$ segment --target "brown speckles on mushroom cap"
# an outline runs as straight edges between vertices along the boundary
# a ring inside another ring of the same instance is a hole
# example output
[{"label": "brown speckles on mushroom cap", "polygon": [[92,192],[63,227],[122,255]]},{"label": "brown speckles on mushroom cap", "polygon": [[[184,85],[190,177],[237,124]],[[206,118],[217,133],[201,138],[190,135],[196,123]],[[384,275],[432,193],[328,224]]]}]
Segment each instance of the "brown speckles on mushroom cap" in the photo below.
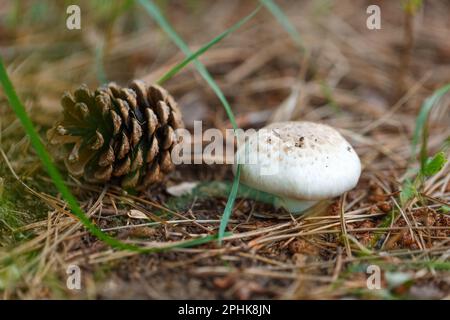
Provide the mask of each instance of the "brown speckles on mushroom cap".
[{"label": "brown speckles on mushroom cap", "polygon": [[238,148],[237,156],[242,164],[241,171],[241,181],[245,184],[261,190],[281,196],[307,200],[318,200],[333,197],[353,188],[359,179],[361,168],[359,157],[348,142],[334,129],[326,125],[310,122],[282,122],[271,124],[260,130],[249,138],[247,143],[248,151],[253,162],[242,163],[245,152],[243,145]]}]

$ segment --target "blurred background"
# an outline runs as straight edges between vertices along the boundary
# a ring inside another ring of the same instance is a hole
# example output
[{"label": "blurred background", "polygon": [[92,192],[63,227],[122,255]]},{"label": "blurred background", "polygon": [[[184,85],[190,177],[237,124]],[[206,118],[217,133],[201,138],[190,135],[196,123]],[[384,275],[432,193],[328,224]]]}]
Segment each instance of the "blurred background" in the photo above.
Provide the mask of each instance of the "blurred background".
[{"label": "blurred background", "polygon": [[[406,1],[340,1],[317,0],[313,1],[280,1],[280,6],[297,29],[309,54],[307,62],[289,35],[267,10],[262,10],[247,24],[205,53],[201,58],[229,99],[238,117],[253,111],[272,111],[288,96],[300,76],[305,86],[300,89],[303,100],[294,116],[304,116],[312,103],[315,108],[331,104],[367,115],[378,116],[396,102],[416,83],[424,83],[416,92],[427,94],[448,80],[449,65],[448,20],[449,7],[445,1],[419,1],[413,14],[404,9]],[[60,94],[84,82],[93,88],[106,81],[114,81],[124,85],[137,78],[153,82],[184,57],[180,51],[153,21],[141,6],[132,1],[81,1],[74,3],[66,1],[19,1],[2,1],[0,32],[1,54],[22,98],[42,116],[38,123],[58,114]],[[253,1],[219,1],[213,2],[189,0],[185,1],[156,1],[175,29],[194,51],[221,33],[253,10],[258,4]],[[216,121],[227,121],[218,99],[208,99],[213,94],[192,66],[165,85],[185,108],[189,108],[196,104],[204,106],[202,118],[213,112]],[[71,4],[78,4],[81,10],[81,30],[66,29],[67,7]],[[371,3],[381,7],[381,30],[369,30],[366,25],[369,14],[365,11]],[[416,110],[423,99],[417,94],[417,102],[408,101],[407,106]],[[366,127],[367,122],[360,121],[352,126]]]}]

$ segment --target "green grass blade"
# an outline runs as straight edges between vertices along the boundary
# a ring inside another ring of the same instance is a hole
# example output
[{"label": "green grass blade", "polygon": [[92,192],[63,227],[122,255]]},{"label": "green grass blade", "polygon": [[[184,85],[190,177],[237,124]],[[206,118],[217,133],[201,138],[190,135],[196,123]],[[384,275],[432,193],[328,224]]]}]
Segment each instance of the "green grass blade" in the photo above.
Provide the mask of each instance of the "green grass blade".
[{"label": "green grass blade", "polygon": [[[148,13],[158,24],[164,31],[186,56],[191,56],[193,54],[187,45],[176,32],[173,28],[164,17],[156,5],[152,1],[148,0],[138,0],[139,2],[144,8]],[[229,104],[220,88],[218,86],[202,63],[197,60],[198,59],[193,59],[194,64],[198,71],[212,89],[217,96],[223,105],[233,127],[236,131],[237,127],[234,115]]]},{"label": "green grass blade", "polygon": [[[93,223],[89,219],[80,207],[77,201],[65,184],[62,177],[57,169],[54,165],[30,119],[28,116],[24,107],[16,93],[14,88],[9,78],[0,56],[0,82],[14,112],[21,122],[37,154],[45,168],[49,174],[53,182],[68,204],[73,213],[86,228],[90,232],[99,239],[116,249],[143,252],[154,252],[173,248],[170,245],[164,248],[143,248],[133,245],[125,243],[107,235],[103,232]],[[174,245],[174,247],[195,245],[215,240],[216,238],[212,236],[202,238],[198,239],[188,240],[180,244]]]},{"label": "green grass blade", "polygon": [[260,0],[261,3],[266,7],[282,26],[289,34],[292,39],[302,53],[305,49],[302,38],[294,26],[290,21],[281,8],[272,0]]},{"label": "green grass blade", "polygon": [[[180,49],[183,53],[189,57],[193,54],[187,45],[176,32],[164,17],[156,5],[149,0],[138,0],[139,2],[149,14],[167,34],[171,39]],[[224,95],[203,64],[196,59],[193,59],[195,66],[198,71],[215,93],[223,105],[230,121],[236,133],[237,133],[237,126],[234,115],[229,104]],[[221,225],[225,228],[231,214],[236,197],[239,184],[239,175],[236,173],[233,183],[233,188],[229,195],[226,207],[221,220]],[[219,232],[219,242],[221,242],[224,233]],[[236,170],[240,172],[240,165],[238,165]]]},{"label": "green grass blade", "polygon": [[[426,144],[426,136],[424,139],[424,135],[426,135],[426,124],[428,120],[429,113],[430,113],[433,107],[446,93],[450,91],[450,83],[435,91],[432,95],[425,100],[422,106],[418,116],[416,120],[416,124],[413,136],[411,151],[411,160],[413,160],[415,156],[417,150],[417,146],[421,137]],[[425,163],[426,159],[422,151],[421,161],[422,167]],[[423,146],[423,151],[426,151],[426,146]]]},{"label": "green grass blade", "polygon": [[96,73],[98,81],[102,84],[107,82],[107,78],[106,73],[104,67],[104,49],[105,43],[104,39],[102,39],[95,49],[95,65]]},{"label": "green grass blade", "polygon": [[247,22],[256,15],[256,13],[260,10],[260,6],[250,14],[239,21],[234,25],[218,36],[216,37],[194,53],[185,58],[185,59],[175,66],[164,75],[156,83],[161,84],[170,79],[192,61],[197,58],[208,50],[217,43],[230,34],[235,31]]},{"label": "green grass blade", "polygon": [[233,183],[227,203],[222,217],[220,222],[218,238],[219,244],[220,244],[225,234],[225,230],[231,216],[231,215],[233,208],[234,202],[236,198],[238,192],[239,186],[240,172],[241,168],[239,164],[236,168],[236,173],[234,178]]}]

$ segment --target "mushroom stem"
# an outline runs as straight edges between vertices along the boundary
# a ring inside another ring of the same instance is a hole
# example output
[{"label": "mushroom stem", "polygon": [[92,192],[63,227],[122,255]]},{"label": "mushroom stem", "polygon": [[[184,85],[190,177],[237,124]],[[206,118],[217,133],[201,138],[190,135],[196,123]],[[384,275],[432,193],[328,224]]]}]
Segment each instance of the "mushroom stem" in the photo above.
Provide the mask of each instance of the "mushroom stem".
[{"label": "mushroom stem", "polygon": [[280,197],[276,204],[277,207],[282,207],[294,214],[299,214],[310,208],[315,205],[318,201],[316,200],[301,200],[293,198],[285,197]]}]

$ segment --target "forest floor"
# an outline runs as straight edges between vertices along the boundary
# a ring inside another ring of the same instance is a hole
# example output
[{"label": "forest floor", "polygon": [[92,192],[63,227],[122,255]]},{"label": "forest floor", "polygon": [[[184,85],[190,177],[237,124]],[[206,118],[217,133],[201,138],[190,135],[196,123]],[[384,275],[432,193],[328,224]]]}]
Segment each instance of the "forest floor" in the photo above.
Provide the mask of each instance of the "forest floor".
[{"label": "forest floor", "polygon": [[[300,216],[293,216],[282,209],[244,197],[237,198],[223,243],[212,242],[187,248],[173,248],[161,252],[144,254],[113,249],[90,234],[71,214],[40,162],[18,120],[10,109],[4,92],[0,90],[0,298],[41,298],[264,299],[399,299],[412,298],[433,299],[450,298],[450,162],[438,172],[411,186],[420,164],[418,154],[412,154],[412,140],[418,116],[425,99],[450,81],[450,3],[443,1],[425,1],[415,14],[409,14],[395,1],[374,1],[381,6],[382,30],[369,30],[366,26],[368,2],[359,1],[277,1],[301,35],[305,51],[301,51],[271,13],[263,8],[245,25],[203,54],[199,60],[207,67],[230,103],[240,128],[259,128],[274,120],[305,120],[325,123],[337,128],[355,148],[364,167],[357,188]],[[125,85],[133,79],[142,79],[151,84],[185,57],[138,4],[118,0],[112,7],[101,1],[79,1],[82,12],[82,30],[66,30],[64,2],[37,1],[33,4],[12,1],[0,4],[0,52],[16,90],[45,142],[45,132],[61,115],[60,97],[65,90],[73,90],[83,82],[94,88],[106,80]],[[217,233],[233,177],[230,165],[182,165],[161,184],[139,194],[132,195],[112,186],[89,185],[67,174],[63,164],[57,163],[67,184],[93,222],[104,231],[121,240],[144,246],[161,246]],[[257,1],[176,1],[167,3],[160,1],[159,5],[169,21],[194,51],[254,10]],[[232,128],[220,101],[192,65],[164,84],[180,105],[187,129],[193,130],[193,120],[201,120],[204,128]],[[450,136],[449,95],[434,106],[428,120],[427,151],[430,156],[436,154]],[[82,290],[71,290],[66,286],[67,268],[70,264],[81,267]],[[380,289],[369,286],[376,283],[371,275],[379,269],[381,273]],[[175,186],[191,190],[187,195],[177,196],[171,191]]]}]

